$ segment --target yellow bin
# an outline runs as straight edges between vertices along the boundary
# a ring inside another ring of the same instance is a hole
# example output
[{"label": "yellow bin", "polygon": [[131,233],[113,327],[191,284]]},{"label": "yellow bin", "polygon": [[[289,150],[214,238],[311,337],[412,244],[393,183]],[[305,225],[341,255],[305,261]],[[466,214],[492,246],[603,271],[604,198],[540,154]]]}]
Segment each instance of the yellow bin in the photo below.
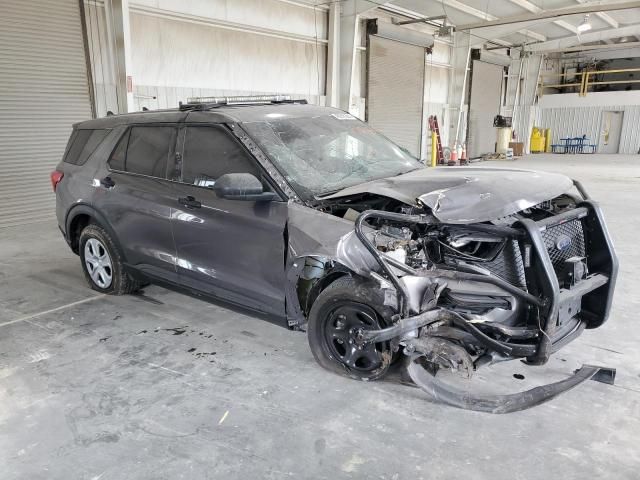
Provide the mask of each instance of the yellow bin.
[{"label": "yellow bin", "polygon": [[534,127],[531,134],[530,143],[530,151],[533,153],[538,153],[545,152],[546,139],[542,130],[536,127]]}]

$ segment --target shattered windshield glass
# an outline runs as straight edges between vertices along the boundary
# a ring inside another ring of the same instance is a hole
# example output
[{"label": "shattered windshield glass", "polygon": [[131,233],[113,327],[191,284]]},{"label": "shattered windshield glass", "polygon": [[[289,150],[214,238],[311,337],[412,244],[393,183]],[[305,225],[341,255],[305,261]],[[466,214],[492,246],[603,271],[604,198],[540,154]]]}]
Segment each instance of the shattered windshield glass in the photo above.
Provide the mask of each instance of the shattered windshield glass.
[{"label": "shattered windshield glass", "polygon": [[289,182],[308,191],[317,197],[368,181],[397,175],[423,167],[417,160],[367,125],[348,114],[334,114],[310,118],[301,118],[275,119],[265,122],[252,122],[243,124],[245,129],[282,172]]}]

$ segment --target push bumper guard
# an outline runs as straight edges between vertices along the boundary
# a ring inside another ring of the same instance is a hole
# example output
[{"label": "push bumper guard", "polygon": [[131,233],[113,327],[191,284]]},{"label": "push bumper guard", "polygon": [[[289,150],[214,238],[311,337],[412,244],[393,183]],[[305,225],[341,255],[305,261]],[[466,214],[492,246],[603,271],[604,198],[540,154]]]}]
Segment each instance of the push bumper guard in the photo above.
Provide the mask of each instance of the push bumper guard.
[{"label": "push bumper guard", "polygon": [[[531,364],[543,364],[547,362],[551,354],[579,336],[585,328],[595,328],[601,325],[607,320],[611,306],[618,268],[618,261],[599,206],[591,200],[585,200],[576,208],[568,212],[537,222],[527,219],[520,220],[519,225],[526,231],[533,253],[527,275],[540,289],[540,293],[545,302],[540,316],[543,322],[540,326],[544,334],[540,336],[535,354],[526,358]],[[561,288],[542,234],[545,230],[577,220],[581,220],[584,233],[585,250],[591,273],[585,278],[568,288]]]},{"label": "push bumper guard", "polygon": [[[365,234],[362,227],[366,219],[377,218],[406,223],[429,224],[434,220],[427,215],[409,215],[370,210],[362,213],[355,222],[355,233],[377,261],[386,277],[395,287],[404,320],[412,324],[407,307],[409,295],[392,268],[400,270],[409,275],[427,275],[441,278],[489,283],[511,294],[519,297],[532,306],[538,309],[541,321],[539,327],[542,333],[536,343],[512,343],[494,340],[462,318],[458,318],[458,326],[466,330],[487,346],[500,353],[515,357],[526,357],[530,364],[545,364],[550,355],[580,335],[585,328],[595,328],[605,322],[609,314],[618,268],[618,261],[607,229],[598,205],[586,199],[576,209],[538,222],[528,219],[521,220],[516,228],[485,225],[469,225],[464,228],[490,229],[507,237],[518,239],[523,249],[523,256],[527,257],[526,275],[539,292],[527,292],[495,276],[457,270],[438,269],[420,272],[379,252]],[[579,219],[583,225],[586,253],[592,273],[569,288],[561,288],[542,235],[542,231]],[[386,330],[384,338],[393,338],[392,330],[399,334],[403,333],[399,325]],[[371,331],[366,333],[367,341],[379,341],[379,332]]]}]

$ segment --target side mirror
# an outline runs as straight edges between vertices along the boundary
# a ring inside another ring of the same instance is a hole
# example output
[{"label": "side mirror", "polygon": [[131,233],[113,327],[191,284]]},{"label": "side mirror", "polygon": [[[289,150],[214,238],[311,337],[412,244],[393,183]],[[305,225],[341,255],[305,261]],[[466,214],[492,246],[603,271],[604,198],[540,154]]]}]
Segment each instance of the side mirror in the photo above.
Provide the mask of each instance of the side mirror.
[{"label": "side mirror", "polygon": [[251,201],[266,202],[274,200],[277,196],[272,192],[264,192],[262,184],[254,175],[247,173],[231,173],[220,176],[215,182],[213,189],[218,197],[230,200],[236,200]]}]

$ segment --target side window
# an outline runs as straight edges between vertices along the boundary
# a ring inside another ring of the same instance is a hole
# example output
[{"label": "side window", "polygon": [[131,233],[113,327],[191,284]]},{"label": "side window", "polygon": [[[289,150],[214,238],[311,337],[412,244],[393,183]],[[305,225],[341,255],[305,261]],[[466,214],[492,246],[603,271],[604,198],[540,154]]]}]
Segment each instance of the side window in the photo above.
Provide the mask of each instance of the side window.
[{"label": "side window", "polygon": [[182,182],[205,187],[212,187],[216,179],[226,173],[250,173],[260,178],[260,171],[252,158],[232,136],[221,127],[201,126],[192,126],[187,128],[185,138],[182,162]]},{"label": "side window", "polygon": [[178,128],[169,126],[136,126],[129,129],[120,140],[109,160],[109,166],[113,169],[160,178],[166,178],[167,166],[175,155],[175,146]]},{"label": "side window", "polygon": [[93,152],[104,139],[108,133],[108,130],[83,130],[74,130],[70,140],[68,149],[64,159],[64,162],[77,165],[83,165],[88,159]]},{"label": "side window", "polygon": [[114,170],[125,171],[125,163],[127,148],[131,131],[129,128],[122,137],[118,143],[110,158],[108,163],[110,168]]},{"label": "side window", "polygon": [[175,155],[175,146],[177,134],[177,128],[174,127],[154,126],[145,127],[133,127],[130,134],[125,163],[125,171],[135,173],[161,178],[165,178],[169,159]]}]

